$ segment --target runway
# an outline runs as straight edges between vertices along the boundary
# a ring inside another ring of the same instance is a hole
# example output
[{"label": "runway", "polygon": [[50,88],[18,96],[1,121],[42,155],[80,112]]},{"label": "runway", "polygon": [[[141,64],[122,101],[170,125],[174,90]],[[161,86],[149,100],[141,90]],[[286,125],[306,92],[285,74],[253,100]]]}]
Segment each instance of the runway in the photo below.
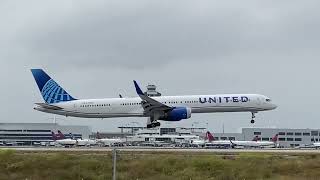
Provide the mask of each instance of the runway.
[{"label": "runway", "polygon": [[131,148],[99,148],[95,147],[91,148],[66,148],[60,147],[62,148],[51,147],[53,148],[47,147],[1,147],[0,150],[12,150],[26,152],[92,152],[90,153],[99,152],[110,152],[114,150],[115,149],[120,152],[157,152],[162,153],[166,152],[189,153],[272,153],[295,154],[320,154],[320,150],[314,149],[202,149],[190,148],[186,149],[182,148]]}]

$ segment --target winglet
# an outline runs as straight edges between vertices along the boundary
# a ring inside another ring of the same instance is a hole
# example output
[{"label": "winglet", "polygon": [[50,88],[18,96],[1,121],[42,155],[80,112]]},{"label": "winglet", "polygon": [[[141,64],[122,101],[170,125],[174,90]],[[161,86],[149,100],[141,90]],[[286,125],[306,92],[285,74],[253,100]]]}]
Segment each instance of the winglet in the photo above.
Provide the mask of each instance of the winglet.
[{"label": "winglet", "polygon": [[136,89],[137,94],[140,95],[144,95],[144,94],[136,81],[135,80],[133,81]]}]

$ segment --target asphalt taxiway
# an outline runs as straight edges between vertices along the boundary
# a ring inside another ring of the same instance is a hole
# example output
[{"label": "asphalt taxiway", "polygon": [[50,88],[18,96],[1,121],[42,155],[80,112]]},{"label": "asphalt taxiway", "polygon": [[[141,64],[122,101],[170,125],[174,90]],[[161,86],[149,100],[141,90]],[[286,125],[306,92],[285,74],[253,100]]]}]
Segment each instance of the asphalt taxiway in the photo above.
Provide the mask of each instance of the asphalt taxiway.
[{"label": "asphalt taxiway", "polygon": [[124,148],[102,148],[98,147],[86,148],[68,148],[58,147],[60,148],[52,147],[1,147],[0,150],[10,150],[30,152],[93,152],[91,153],[98,152],[110,152],[114,150],[115,149],[118,151],[123,152],[169,152],[192,153],[273,153],[296,154],[310,154],[308,153],[320,154],[320,150],[314,149],[210,149],[182,148],[131,148],[133,147],[128,148],[128,147]]}]

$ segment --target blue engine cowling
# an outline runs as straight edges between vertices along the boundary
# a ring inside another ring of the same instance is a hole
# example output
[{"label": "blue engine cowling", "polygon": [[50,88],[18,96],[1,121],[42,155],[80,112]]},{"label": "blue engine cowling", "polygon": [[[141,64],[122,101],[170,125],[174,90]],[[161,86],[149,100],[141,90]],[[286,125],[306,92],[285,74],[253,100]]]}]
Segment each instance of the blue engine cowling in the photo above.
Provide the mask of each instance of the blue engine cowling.
[{"label": "blue engine cowling", "polygon": [[172,110],[166,113],[165,117],[161,118],[161,120],[170,121],[179,121],[183,119],[187,119],[191,117],[191,108],[185,107],[177,107]]}]

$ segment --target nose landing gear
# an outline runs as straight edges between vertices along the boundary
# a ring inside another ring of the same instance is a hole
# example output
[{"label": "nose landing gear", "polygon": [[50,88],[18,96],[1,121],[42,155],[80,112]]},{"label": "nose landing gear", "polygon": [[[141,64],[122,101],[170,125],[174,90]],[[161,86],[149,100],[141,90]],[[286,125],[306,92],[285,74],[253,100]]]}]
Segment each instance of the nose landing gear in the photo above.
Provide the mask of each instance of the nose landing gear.
[{"label": "nose landing gear", "polygon": [[252,114],[252,118],[250,122],[252,123],[250,124],[254,124],[255,122],[255,116],[256,118],[255,114],[257,114],[255,112],[251,112]]}]

